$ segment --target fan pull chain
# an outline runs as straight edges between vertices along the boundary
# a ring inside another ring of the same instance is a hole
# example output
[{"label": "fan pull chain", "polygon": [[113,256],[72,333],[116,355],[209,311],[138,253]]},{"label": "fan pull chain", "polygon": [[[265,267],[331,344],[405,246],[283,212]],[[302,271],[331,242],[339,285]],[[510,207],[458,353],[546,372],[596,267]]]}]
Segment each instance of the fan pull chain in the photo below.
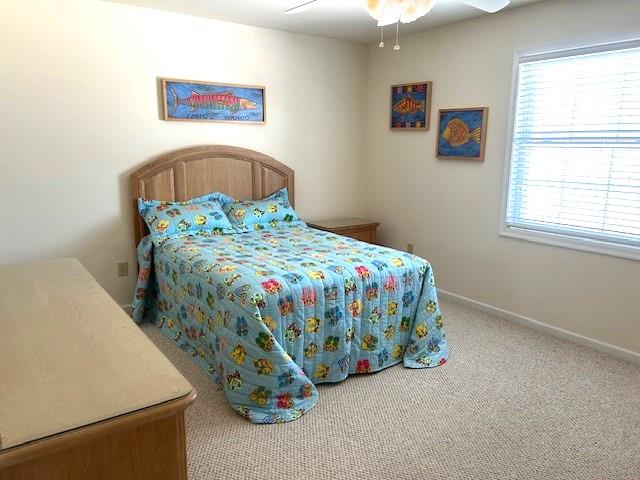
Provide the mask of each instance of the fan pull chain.
[{"label": "fan pull chain", "polygon": [[396,24],[396,39],[394,47],[393,47],[395,51],[401,50],[400,49],[400,47],[398,39],[399,39],[399,19]]},{"label": "fan pull chain", "polygon": [[384,48],[384,27],[380,27],[380,37],[379,48]]}]

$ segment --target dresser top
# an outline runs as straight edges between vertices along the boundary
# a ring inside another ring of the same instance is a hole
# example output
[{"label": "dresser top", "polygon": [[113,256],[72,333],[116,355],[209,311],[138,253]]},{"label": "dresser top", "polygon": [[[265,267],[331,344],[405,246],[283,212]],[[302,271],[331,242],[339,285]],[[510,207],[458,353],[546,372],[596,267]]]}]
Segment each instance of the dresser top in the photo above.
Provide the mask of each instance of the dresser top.
[{"label": "dresser top", "polygon": [[322,228],[329,229],[335,229],[359,227],[372,227],[377,226],[380,224],[377,222],[361,218],[342,218],[340,219],[332,219],[312,221],[306,222],[309,226]]},{"label": "dresser top", "polygon": [[179,398],[188,394],[194,389],[76,259],[61,259],[24,264],[0,266],[0,452],[4,449]]}]

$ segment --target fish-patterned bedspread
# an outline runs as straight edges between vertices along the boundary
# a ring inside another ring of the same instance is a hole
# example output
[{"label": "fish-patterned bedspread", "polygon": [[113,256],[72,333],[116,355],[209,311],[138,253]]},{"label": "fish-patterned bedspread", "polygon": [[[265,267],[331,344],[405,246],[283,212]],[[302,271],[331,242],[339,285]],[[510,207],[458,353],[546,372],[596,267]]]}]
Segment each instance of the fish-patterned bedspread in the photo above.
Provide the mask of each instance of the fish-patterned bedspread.
[{"label": "fish-patterned bedspread", "polygon": [[414,255],[301,226],[230,235],[192,236],[170,240],[156,248],[147,236],[138,247],[139,274],[133,308],[133,319],[138,322],[146,318],[155,321],[164,334],[172,338],[221,384],[230,404],[239,414],[255,423],[271,423],[295,420],[317,403],[318,395],[315,383],[342,381],[350,374],[373,372],[401,362],[409,368],[434,367],[446,362],[448,351],[431,266],[427,261]]}]

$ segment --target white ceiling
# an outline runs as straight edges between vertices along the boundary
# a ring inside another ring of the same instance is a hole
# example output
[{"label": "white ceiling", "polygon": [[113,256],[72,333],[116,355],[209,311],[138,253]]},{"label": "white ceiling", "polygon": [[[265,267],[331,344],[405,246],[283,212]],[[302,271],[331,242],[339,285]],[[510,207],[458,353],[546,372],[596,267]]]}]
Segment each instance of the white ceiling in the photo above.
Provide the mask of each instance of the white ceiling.
[{"label": "white ceiling", "polygon": [[[116,2],[239,23],[300,33],[354,41],[365,43],[377,41],[379,33],[372,18],[362,9],[362,0],[319,0],[313,8],[294,15],[283,15],[284,10],[303,3],[308,0],[110,0]],[[467,6],[455,0],[438,0],[437,4],[428,15],[410,24],[400,26],[401,34],[413,33],[444,25],[458,22],[482,15],[486,13]],[[512,0],[510,9],[542,0]],[[388,36],[394,27],[387,27]]]}]

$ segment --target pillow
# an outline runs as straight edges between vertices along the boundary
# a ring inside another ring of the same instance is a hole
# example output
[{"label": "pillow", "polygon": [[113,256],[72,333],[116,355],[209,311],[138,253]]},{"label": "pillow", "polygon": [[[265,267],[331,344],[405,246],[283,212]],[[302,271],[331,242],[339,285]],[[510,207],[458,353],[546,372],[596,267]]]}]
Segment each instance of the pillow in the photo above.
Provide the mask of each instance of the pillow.
[{"label": "pillow", "polygon": [[202,197],[211,198],[221,198],[212,193],[206,196],[197,197],[184,202],[167,202],[138,198],[138,210],[148,226],[153,242],[158,245],[171,238],[197,234],[212,234],[235,233],[220,204],[216,201],[202,201]]},{"label": "pillow", "polygon": [[[235,201],[235,199],[221,192],[211,192],[200,196],[192,198],[183,202],[173,202],[183,205],[194,203],[215,202],[219,203],[221,206]],[[172,202],[153,200],[148,200],[140,198],[138,200],[138,207],[140,214],[144,216],[144,212],[149,208],[155,208],[160,205]],[[142,201],[143,206],[140,205]]]},{"label": "pillow", "polygon": [[205,194],[198,197],[195,197],[187,201],[196,203],[205,202],[210,202],[214,201],[218,203],[223,206],[227,203],[234,202],[235,199],[221,192],[210,192],[212,193]]},{"label": "pillow", "polygon": [[284,225],[304,225],[290,204],[287,188],[285,187],[262,200],[250,201],[237,201],[225,204],[223,210],[232,226],[237,231],[245,232],[252,230],[262,230],[266,228],[277,228]]}]

